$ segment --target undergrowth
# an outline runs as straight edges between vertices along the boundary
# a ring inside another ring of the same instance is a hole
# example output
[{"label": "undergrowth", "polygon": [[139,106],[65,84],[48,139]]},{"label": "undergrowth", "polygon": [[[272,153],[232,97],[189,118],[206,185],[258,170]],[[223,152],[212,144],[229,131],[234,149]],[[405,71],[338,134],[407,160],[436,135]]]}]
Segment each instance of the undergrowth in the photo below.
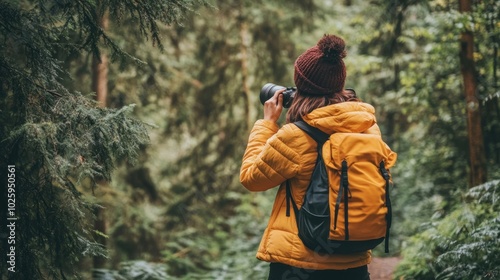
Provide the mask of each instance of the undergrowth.
[{"label": "undergrowth", "polygon": [[422,231],[411,238],[404,247],[402,253],[403,259],[395,271],[394,279],[417,279],[421,280],[430,279],[500,279],[500,273],[500,225],[500,206],[499,202],[500,180],[496,180],[470,189],[463,197],[463,202],[456,207],[450,214],[422,225]]}]

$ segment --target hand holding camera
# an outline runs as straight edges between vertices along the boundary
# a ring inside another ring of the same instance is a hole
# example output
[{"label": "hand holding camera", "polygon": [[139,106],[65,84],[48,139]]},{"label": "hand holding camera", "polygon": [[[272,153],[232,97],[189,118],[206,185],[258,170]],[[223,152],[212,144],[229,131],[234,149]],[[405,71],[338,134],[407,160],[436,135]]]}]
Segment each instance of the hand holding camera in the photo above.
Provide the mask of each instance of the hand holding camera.
[{"label": "hand holding camera", "polygon": [[282,92],[286,89],[279,89],[275,91],[273,96],[263,103],[264,107],[264,120],[268,120],[273,122],[277,122],[280,116],[283,109],[283,96]]}]

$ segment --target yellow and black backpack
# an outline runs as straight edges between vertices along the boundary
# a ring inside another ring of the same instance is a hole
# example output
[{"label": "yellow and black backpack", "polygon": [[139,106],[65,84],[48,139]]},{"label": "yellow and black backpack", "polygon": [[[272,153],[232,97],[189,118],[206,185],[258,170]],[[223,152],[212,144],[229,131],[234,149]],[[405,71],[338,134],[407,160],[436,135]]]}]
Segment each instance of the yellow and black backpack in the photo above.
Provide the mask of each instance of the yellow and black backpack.
[{"label": "yellow and black backpack", "polygon": [[389,253],[389,235],[392,219],[392,211],[389,190],[391,182],[391,176],[389,170],[396,162],[397,156],[382,139],[380,135],[359,133],[336,133],[329,135],[303,121],[294,123],[318,143],[318,155],[311,179],[300,210],[292,197],[290,181],[286,181],[286,190],[287,216],[290,216],[290,201],[294,209],[300,238],[306,247],[319,253],[334,254],[346,254],[366,251],[374,248],[385,240],[385,252]]}]

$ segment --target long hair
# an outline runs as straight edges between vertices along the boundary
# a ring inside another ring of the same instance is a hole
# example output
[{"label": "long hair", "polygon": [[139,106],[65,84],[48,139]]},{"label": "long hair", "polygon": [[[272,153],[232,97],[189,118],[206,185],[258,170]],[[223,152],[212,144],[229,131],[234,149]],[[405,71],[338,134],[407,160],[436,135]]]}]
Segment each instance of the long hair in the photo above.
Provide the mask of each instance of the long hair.
[{"label": "long hair", "polygon": [[292,123],[303,119],[301,118],[315,109],[326,106],[343,102],[354,101],[361,102],[361,100],[356,96],[356,92],[351,89],[347,89],[341,92],[335,93],[328,95],[317,96],[307,95],[301,95],[298,90],[295,95],[291,105],[287,113],[286,118],[286,123]]}]

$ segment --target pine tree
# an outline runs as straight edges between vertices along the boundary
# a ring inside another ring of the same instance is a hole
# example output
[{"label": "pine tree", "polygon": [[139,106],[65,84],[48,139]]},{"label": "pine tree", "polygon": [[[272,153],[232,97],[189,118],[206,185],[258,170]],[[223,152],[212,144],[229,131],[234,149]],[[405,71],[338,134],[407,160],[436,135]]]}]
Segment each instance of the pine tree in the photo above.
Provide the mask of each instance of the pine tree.
[{"label": "pine tree", "polygon": [[[99,25],[97,11],[109,11],[109,18],[116,21],[127,19],[135,21],[141,36],[149,39],[161,49],[163,47],[158,31],[161,24],[174,24],[201,1],[126,1],[118,0],[102,1],[103,9],[96,9],[97,1],[85,0],[59,1],[1,0],[0,5],[0,152],[2,187],[1,224],[9,218],[15,223],[15,231],[2,226],[2,253],[12,249],[15,254],[14,258],[2,254],[0,267],[2,278],[21,279],[63,279],[77,275],[76,266],[79,260],[87,256],[106,255],[102,247],[91,239],[93,231],[91,215],[98,206],[83,195],[95,187],[96,178],[110,179],[116,163],[122,161],[133,161],[140,146],[148,142],[147,128],[142,122],[130,116],[133,105],[117,109],[99,108],[91,96],[70,90],[66,86],[71,77],[63,62],[71,57],[88,54],[99,57],[103,48],[108,49],[112,60],[119,60],[123,63],[142,63],[122,50]],[[9,186],[15,195],[15,204],[7,210],[7,174],[15,174],[15,181]],[[15,244],[8,243],[8,235],[14,235]]]}]

